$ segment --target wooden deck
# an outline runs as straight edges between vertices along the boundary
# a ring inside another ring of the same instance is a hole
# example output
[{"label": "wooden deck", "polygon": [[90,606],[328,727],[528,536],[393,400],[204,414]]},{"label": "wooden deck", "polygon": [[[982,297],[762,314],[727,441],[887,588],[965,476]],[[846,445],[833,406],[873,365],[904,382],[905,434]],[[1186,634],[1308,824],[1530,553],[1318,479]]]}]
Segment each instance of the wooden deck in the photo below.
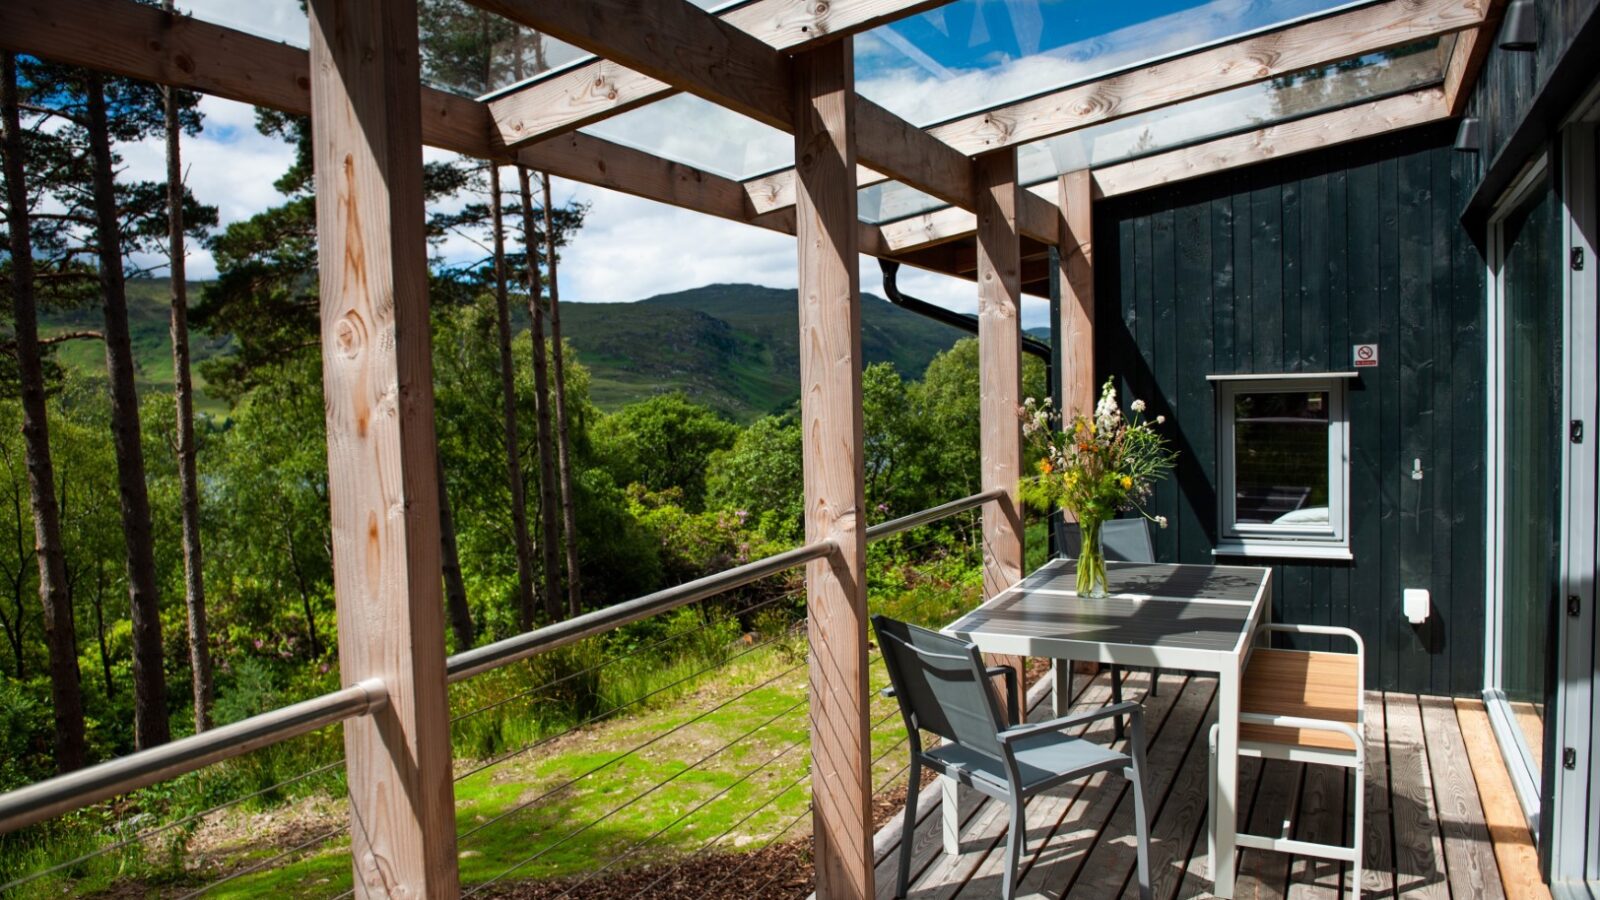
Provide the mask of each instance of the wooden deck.
[{"label": "wooden deck", "polygon": [[[1506,898],[1454,700],[1440,697],[1371,693],[1367,696],[1369,767],[1366,784],[1367,822],[1364,897]],[[1210,896],[1205,831],[1207,729],[1214,712],[1215,679],[1165,673],[1158,694],[1145,699],[1153,880],[1155,900]],[[1018,897],[1137,898],[1131,797],[1124,778],[1100,774],[1035,799],[1028,807],[1028,845]],[[938,787],[935,783],[919,804],[911,896],[917,898],[990,898],[999,896],[1006,828],[1006,808],[966,790],[962,797],[962,854],[948,857],[941,851]],[[1292,821],[1293,836],[1325,843],[1346,839],[1349,780],[1345,770],[1274,761],[1246,760],[1241,771],[1242,829],[1267,834]],[[1348,865],[1246,850],[1241,853],[1236,898],[1335,898],[1348,888]],[[876,835],[877,897],[893,897],[902,816]],[[1086,709],[1109,701],[1109,674],[1074,678],[1074,709]],[[1048,678],[1028,693],[1032,720],[1050,716]],[[1124,686],[1129,699],[1146,694],[1148,673],[1129,672]],[[1111,741],[1111,724],[1101,723],[1088,732],[1091,740]]]}]

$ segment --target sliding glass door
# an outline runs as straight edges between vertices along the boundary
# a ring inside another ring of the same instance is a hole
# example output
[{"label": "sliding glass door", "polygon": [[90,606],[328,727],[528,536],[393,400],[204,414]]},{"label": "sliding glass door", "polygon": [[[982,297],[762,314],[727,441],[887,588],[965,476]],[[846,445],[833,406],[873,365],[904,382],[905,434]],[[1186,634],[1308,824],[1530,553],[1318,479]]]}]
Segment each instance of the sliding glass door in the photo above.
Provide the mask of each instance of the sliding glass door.
[{"label": "sliding glass door", "polygon": [[1546,765],[1546,719],[1551,683],[1551,630],[1561,571],[1562,456],[1568,436],[1563,426],[1563,271],[1561,263],[1561,204],[1543,167],[1528,176],[1494,222],[1494,268],[1499,370],[1497,452],[1499,523],[1497,572],[1491,582],[1496,594],[1495,627],[1491,629],[1489,701],[1495,709],[1501,740],[1529,818],[1537,818]]}]

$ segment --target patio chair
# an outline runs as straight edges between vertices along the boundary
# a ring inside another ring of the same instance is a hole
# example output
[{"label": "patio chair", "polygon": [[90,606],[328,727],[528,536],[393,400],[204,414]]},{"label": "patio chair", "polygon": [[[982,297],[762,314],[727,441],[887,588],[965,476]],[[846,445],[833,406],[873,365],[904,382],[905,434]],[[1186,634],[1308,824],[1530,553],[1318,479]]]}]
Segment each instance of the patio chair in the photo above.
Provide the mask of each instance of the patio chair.
[{"label": "patio chair", "polygon": [[[1308,625],[1270,624],[1256,629],[1257,647],[1252,650],[1241,680],[1239,754],[1245,756],[1348,767],[1355,771],[1351,845],[1317,844],[1288,837],[1289,822],[1277,838],[1238,832],[1238,848],[1276,851],[1351,863],[1350,900],[1359,900],[1364,836],[1364,644],[1358,633],[1346,628]],[[1347,638],[1354,646],[1354,653],[1269,648],[1265,639],[1274,632]],[[1211,811],[1216,811],[1217,724],[1210,729]],[[1208,822],[1208,839],[1214,860],[1214,822]]]},{"label": "patio chair", "polygon": [[[1129,519],[1114,519],[1104,522],[1101,527],[1102,545],[1106,560],[1111,561],[1154,563],[1155,559],[1148,521],[1143,518]],[[1081,532],[1077,523],[1065,523],[1062,551],[1067,558],[1077,558],[1081,546]],[[1114,703],[1122,701],[1121,666],[1114,664],[1110,667]],[[1158,697],[1160,670],[1152,667],[1149,694]]]},{"label": "patio chair", "polygon": [[[871,619],[892,685],[883,692],[897,698],[907,728],[911,750],[910,774],[895,897],[907,896],[922,766],[926,767],[1011,807],[1002,900],[1013,898],[1019,860],[1026,849],[1025,803],[1029,798],[1056,786],[1101,771],[1121,771],[1132,783],[1136,806],[1137,872],[1141,900],[1150,900],[1147,811],[1143,792],[1144,764],[1141,707],[1135,703],[1121,703],[1036,724],[1012,725],[1003,720],[991,678],[975,645],[879,615]],[[1132,736],[1126,754],[1067,733],[1071,728],[1109,717],[1127,718]],[[924,751],[919,733],[925,729],[941,738],[940,746]]]}]

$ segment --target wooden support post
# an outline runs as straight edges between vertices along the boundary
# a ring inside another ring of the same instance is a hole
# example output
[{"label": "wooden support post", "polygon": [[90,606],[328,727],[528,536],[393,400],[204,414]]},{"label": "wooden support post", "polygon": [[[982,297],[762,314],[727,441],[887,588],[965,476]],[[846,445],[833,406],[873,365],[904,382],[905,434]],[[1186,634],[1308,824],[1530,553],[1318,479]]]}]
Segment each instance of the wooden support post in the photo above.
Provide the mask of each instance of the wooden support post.
[{"label": "wooden support post", "polygon": [[341,679],[346,685],[381,677],[389,700],[377,714],[347,721],[344,728],[356,896],[453,897],[459,893],[444,656],[440,546],[423,199],[418,39],[416,5],[405,0],[312,0],[310,7],[312,126],[318,220],[321,318],[335,589],[337,598]]},{"label": "wooden support post", "polygon": [[[1021,401],[1021,255],[1016,223],[1018,186],[1015,149],[1007,149],[977,158],[974,166],[978,295],[981,489],[1002,488],[1006,496],[983,507],[984,571],[984,597],[991,597],[1018,582],[1023,575],[1024,527],[1019,493],[1022,462],[1021,423],[1019,412]],[[1022,659],[1006,656],[997,661],[1017,669],[1019,687],[1025,687]]]},{"label": "wooden support post", "polygon": [[871,817],[871,777],[868,711],[863,440],[853,60],[852,41],[847,38],[794,57],[796,192],[796,215],[806,541],[832,540],[839,548],[833,556],[807,564],[810,707],[816,896],[822,900],[863,900],[874,895]]},{"label": "wooden support post", "polygon": [[[1063,397],[1060,406],[1063,429],[1077,415],[1092,415],[1096,400],[1093,335],[1094,303],[1092,235],[1092,205],[1094,182],[1091,170],[1081,169],[1062,174],[1057,180],[1058,204],[1062,218],[1057,277],[1062,291],[1057,332],[1061,336],[1062,358],[1060,379]],[[1073,667],[1057,666],[1057,688],[1064,683],[1070,688],[1070,673]],[[1079,662],[1076,667],[1089,674],[1100,671],[1097,662]],[[1062,510],[1063,521],[1071,516],[1070,511]]]},{"label": "wooden support post", "polygon": [[1067,419],[1074,415],[1092,413],[1096,400],[1093,335],[1094,303],[1092,231],[1092,201],[1093,181],[1089,169],[1066,172],[1058,178],[1059,205],[1063,219],[1059,259],[1060,271],[1059,275],[1063,290],[1059,328],[1063,344],[1063,370],[1061,375],[1064,397],[1062,409]]}]

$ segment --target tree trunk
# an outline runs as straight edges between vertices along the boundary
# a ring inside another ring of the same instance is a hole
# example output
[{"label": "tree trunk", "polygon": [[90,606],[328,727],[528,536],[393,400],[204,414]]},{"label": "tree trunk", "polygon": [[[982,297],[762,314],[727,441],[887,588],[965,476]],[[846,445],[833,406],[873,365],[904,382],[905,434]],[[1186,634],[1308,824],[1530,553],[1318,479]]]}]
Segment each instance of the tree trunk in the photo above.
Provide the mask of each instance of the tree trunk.
[{"label": "tree trunk", "polygon": [[448,494],[442,454],[436,453],[436,472],[438,487],[442,572],[447,609],[451,626],[456,638],[458,652],[472,647],[474,643],[474,629],[461,569],[455,524]]},{"label": "tree trunk", "polygon": [[[167,159],[169,238],[169,266],[172,286],[170,320],[176,411],[177,462],[180,485],[185,601],[192,683],[194,721],[196,733],[210,729],[213,680],[208,636],[199,512],[199,493],[187,315],[187,300],[180,126],[176,88],[163,88]],[[164,0],[163,9],[172,14],[173,0]]]},{"label": "tree trunk", "polygon": [[557,268],[556,237],[550,175],[541,172],[545,227],[545,250],[550,310],[551,340],[554,363],[554,396],[557,425],[561,496],[566,559],[569,617],[575,617],[581,613],[581,585],[577,549],[577,533],[573,492],[569,424],[564,377],[564,350],[561,333]]},{"label": "tree trunk", "polygon": [[526,631],[533,627],[536,605],[533,577],[533,551],[526,512],[526,490],[522,472],[516,410],[515,376],[505,256],[503,197],[498,163],[490,163],[491,201],[495,286],[505,449],[511,502],[518,578],[518,605],[521,628]]},{"label": "tree trunk", "polygon": [[48,431],[46,397],[38,330],[23,142],[18,109],[16,56],[5,53],[1,105],[3,112],[5,175],[7,193],[14,325],[23,417],[23,432],[39,579],[51,679],[57,768],[63,772],[79,768],[86,762],[84,719],[73,607],[67,585],[64,547]]},{"label": "tree trunk", "polygon": [[113,677],[113,667],[109,652],[109,647],[104,614],[104,600],[105,588],[103,567],[96,563],[96,589],[94,593],[94,606],[98,645],[102,666],[102,671],[105,694],[109,704],[115,700],[115,685]]},{"label": "tree trunk", "polygon": [[141,750],[167,742],[170,736],[163,666],[163,646],[153,552],[153,535],[141,441],[141,427],[129,330],[121,249],[122,243],[114,190],[114,175],[102,78],[97,73],[85,76],[100,283],[104,302],[106,355],[111,399],[111,422],[117,462],[121,513],[126,549],[132,627],[135,730],[135,746]]},{"label": "tree trunk", "polygon": [[548,617],[553,621],[560,619],[559,563],[555,554],[559,535],[557,520],[556,480],[553,448],[543,306],[540,297],[542,287],[535,250],[532,244],[536,230],[533,214],[531,185],[527,170],[518,166],[521,209],[524,229],[525,249],[535,387],[534,403],[537,425],[538,449],[540,465],[540,510],[542,526],[541,548],[545,586],[544,601]]}]

